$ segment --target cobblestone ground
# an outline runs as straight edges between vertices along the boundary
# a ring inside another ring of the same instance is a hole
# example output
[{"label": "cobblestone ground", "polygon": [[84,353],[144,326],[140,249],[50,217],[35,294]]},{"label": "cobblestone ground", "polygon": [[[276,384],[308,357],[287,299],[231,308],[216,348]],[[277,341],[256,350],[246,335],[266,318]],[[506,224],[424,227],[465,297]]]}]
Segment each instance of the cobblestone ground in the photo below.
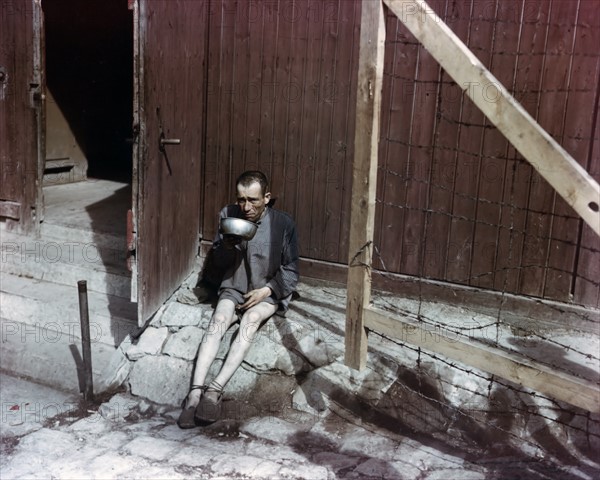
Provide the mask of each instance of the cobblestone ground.
[{"label": "cobblestone ground", "polygon": [[476,459],[466,460],[461,452],[390,432],[381,426],[359,425],[334,413],[317,417],[287,409],[275,414],[218,421],[209,427],[181,430],[175,425],[179,410],[159,412],[128,394],[118,394],[98,407],[86,407],[75,397],[2,375],[2,456],[0,462],[1,480],[24,479],[190,479],[346,479],[413,479],[440,480],[558,478],[590,478],[574,467],[544,466],[542,459],[534,464],[504,457],[480,462]]}]

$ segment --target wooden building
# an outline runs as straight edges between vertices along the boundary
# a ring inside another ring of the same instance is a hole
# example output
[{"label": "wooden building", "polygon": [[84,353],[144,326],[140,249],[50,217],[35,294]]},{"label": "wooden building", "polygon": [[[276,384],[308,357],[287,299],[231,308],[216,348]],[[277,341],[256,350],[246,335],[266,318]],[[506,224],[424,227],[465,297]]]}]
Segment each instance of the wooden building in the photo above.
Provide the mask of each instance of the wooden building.
[{"label": "wooden building", "polygon": [[[78,162],[45,164],[62,156],[47,157],[46,116],[50,94],[64,115],[64,128],[80,139],[73,96],[95,96],[97,111],[87,128],[103,132],[106,141],[133,139],[133,160],[129,166],[94,163],[89,153],[102,148],[102,141],[82,146],[90,174],[131,176],[132,194],[129,249],[133,267],[134,297],[139,299],[140,322],[153,313],[189,273],[199,250],[215,236],[218,208],[233,200],[233,180],[245,169],[261,169],[269,175],[278,206],[296,218],[301,245],[302,275],[344,281],[348,255],[351,179],[354,148],[357,71],[361,2],[352,0],[119,0],[86,4],[70,0],[9,0],[1,2],[0,111],[0,158],[2,170],[0,213],[4,229],[36,233],[43,218],[43,177],[45,168],[73,168]],[[374,284],[399,291],[417,278],[421,285],[461,286],[559,301],[600,308],[600,244],[597,236],[523,158],[463,93],[466,87],[494,103],[498,90],[492,85],[457,85],[394,15],[387,12],[385,58],[377,191]],[[600,180],[600,129],[598,118],[600,91],[600,13],[594,0],[516,0],[512,1],[432,0],[430,6],[539,123],[595,178]],[[98,58],[105,62],[79,92],[61,87],[97,67]],[[62,43],[49,33],[70,27],[78,34]],[[73,59],[63,55],[74,42],[82,48]],[[117,87],[110,81],[116,77],[131,82]],[[74,63],[83,66],[68,71],[57,67]],[[102,129],[107,122],[121,125],[118,130]],[[46,71],[55,68],[52,81]]]}]

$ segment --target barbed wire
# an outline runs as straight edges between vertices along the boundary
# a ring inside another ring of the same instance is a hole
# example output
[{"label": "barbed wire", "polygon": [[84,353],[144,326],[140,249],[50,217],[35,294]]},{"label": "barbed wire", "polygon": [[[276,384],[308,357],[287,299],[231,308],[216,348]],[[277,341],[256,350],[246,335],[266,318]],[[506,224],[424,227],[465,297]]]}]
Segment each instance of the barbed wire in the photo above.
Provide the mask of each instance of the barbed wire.
[{"label": "barbed wire", "polygon": [[[546,28],[557,28],[561,29],[565,27],[563,23],[545,22],[540,21],[539,15],[545,13],[538,11],[535,19],[531,18],[532,11],[526,12],[527,17],[519,20],[511,19],[501,16],[496,15],[488,17],[481,16],[475,17],[467,17],[471,25],[477,23],[489,23],[505,25],[525,25]],[[445,16],[437,13],[444,23],[451,25],[455,22],[466,19],[458,15],[453,15]],[[569,27],[581,29],[592,29],[596,27],[594,24],[575,21],[574,23],[569,23]],[[394,12],[388,12],[385,17],[390,20],[395,20],[401,23],[401,21]],[[520,16],[516,10],[504,10],[510,13],[515,18]],[[412,42],[407,38],[403,38],[403,41],[413,44],[419,44],[415,42]],[[500,12],[504,11],[501,8]]]},{"label": "barbed wire", "polygon": [[[424,79],[420,78],[387,71],[384,70],[383,75],[386,77],[405,82],[411,85],[426,85],[452,87],[462,88],[454,81],[450,78],[446,80],[442,78],[439,80]],[[530,94],[580,93],[594,93],[595,89],[587,88],[554,88],[550,89],[528,88],[528,86],[525,82],[522,87],[518,89],[508,90],[513,96],[522,96]],[[414,95],[413,91],[408,90],[403,93],[407,97],[413,97]],[[585,138],[588,140],[593,139],[593,137]],[[428,91],[426,93],[434,93]]]},{"label": "barbed wire", "polygon": [[[519,413],[535,415],[554,423],[557,423],[565,427],[584,433],[588,436],[600,438],[600,434],[595,433],[590,431],[590,422],[600,427],[600,422],[590,418],[589,412],[583,413],[569,410],[572,415],[587,418],[586,429],[576,426],[571,423],[567,423],[555,418],[550,417],[540,412],[541,408],[563,412],[565,409],[554,399],[546,396],[534,391],[522,389],[501,381],[494,375],[487,376],[477,372],[472,368],[466,368],[435,354],[424,350],[419,347],[414,347],[404,342],[395,339],[374,330],[368,329],[370,333],[374,334],[392,343],[417,353],[418,357],[417,362],[418,367],[420,368],[420,359],[421,355],[425,355],[432,359],[469,375],[472,375],[485,381],[490,383],[488,386],[488,394],[491,392],[492,384],[496,384],[515,392],[520,395],[525,395],[536,398],[554,405],[554,407],[543,406],[543,407],[536,405],[536,409],[525,409],[514,406],[513,410]],[[450,406],[441,401],[426,395],[420,392],[417,392],[398,382],[401,387],[409,390],[428,400],[438,404],[446,409]],[[458,388],[474,395],[489,398],[486,394],[473,390],[467,388],[462,385],[451,384],[454,388]],[[505,429],[506,433],[522,441],[528,442],[528,440],[517,435]],[[471,415],[462,412],[462,414],[479,421],[481,421]],[[429,375],[428,371],[421,369],[425,374]],[[488,424],[492,427],[496,424]]]},{"label": "barbed wire", "polygon": [[555,345],[568,351],[571,351],[581,355],[587,358],[600,361],[600,357],[579,350],[569,345],[565,345],[550,338],[542,335],[536,332],[530,332],[530,335],[538,338],[544,341]]},{"label": "barbed wire", "polygon": [[[514,164],[526,166],[532,174],[537,173],[531,164],[526,160],[520,157],[514,158],[508,157],[505,155],[494,155],[482,152],[475,152],[468,150],[462,149],[456,146],[449,146],[437,144],[420,144],[403,140],[383,136],[380,140],[420,150],[431,151],[444,151],[469,157],[479,160],[483,159],[496,160],[500,160],[506,162],[511,162]],[[596,171],[590,171],[590,176],[600,176],[600,172]],[[404,174],[399,172],[394,172],[399,176],[404,176]],[[540,175],[539,180],[543,179]]]},{"label": "barbed wire", "polygon": [[[372,270],[371,271],[372,275],[377,275],[396,282],[400,281],[403,283],[407,283],[421,285],[424,281],[426,282],[430,280],[437,280],[429,277],[412,277],[399,279],[397,273],[377,269],[369,265],[361,264]],[[519,293],[518,296],[522,298],[537,302],[540,302],[540,297]],[[546,307],[562,312],[561,308],[550,304],[546,304]],[[452,287],[454,283],[457,288],[463,288],[457,281],[453,281],[453,283],[448,283],[448,287]],[[491,291],[500,295],[501,295],[503,291]],[[505,293],[513,295],[517,295],[516,293],[507,291]],[[581,317],[585,321],[592,322],[585,317]],[[504,301],[500,299],[497,303],[500,305]],[[497,311],[501,312],[500,306]],[[597,326],[597,323],[593,324]]]},{"label": "barbed wire", "polygon": [[[493,227],[499,230],[507,230],[512,233],[523,235],[525,243],[525,238],[531,238],[546,241],[552,241],[593,253],[600,253],[599,249],[574,242],[569,240],[543,235],[532,235],[530,232],[501,224],[493,223],[459,214],[444,212],[427,208],[404,205],[398,205],[391,202],[385,202],[380,199],[376,199],[376,203],[389,207],[403,210],[416,211],[425,214],[443,216],[456,220],[462,220],[473,224]],[[508,269],[531,268],[535,267],[539,268],[556,270],[563,273],[568,273],[575,276],[576,272],[560,270],[553,266],[539,265],[533,264],[526,266],[504,267]],[[586,279],[591,282],[597,285],[599,284],[591,279]],[[580,277],[578,272],[576,276]],[[552,214],[544,214],[549,216]]]},{"label": "barbed wire", "polygon": [[[555,362],[543,360],[528,354],[521,349],[511,348],[499,342],[501,327],[506,325],[502,320],[502,308],[503,302],[501,298],[495,321],[476,326],[470,325],[465,327],[450,325],[437,321],[423,314],[422,309],[424,303],[421,288],[423,282],[419,281],[419,293],[418,310],[416,314],[409,310],[404,309],[384,299],[381,299],[393,313],[399,313],[434,329],[443,329],[447,332],[457,336],[465,341],[478,341],[484,344],[489,343],[473,335],[466,335],[463,331],[475,332],[490,328],[495,328],[496,337],[495,342],[491,342],[494,347],[506,353],[532,361],[550,368],[565,372],[574,377],[588,381],[589,379],[583,375]],[[592,359],[600,362],[600,357],[556,341],[548,342],[566,352],[571,352],[585,359]],[[385,272],[389,273],[386,268],[384,259],[377,245],[373,245],[374,260],[379,260]],[[513,268],[507,267],[498,269],[475,276],[490,275],[494,274],[498,271],[505,271]],[[509,245],[512,253],[512,240],[515,232],[511,228]],[[550,340],[545,336],[537,334],[534,337],[544,341]],[[502,298],[506,293],[506,277],[501,292]],[[357,256],[371,244],[367,242],[357,254]],[[514,176],[511,185],[511,198],[514,191]],[[459,281],[459,283],[471,282],[470,278]],[[425,228],[425,237],[427,230],[427,222]],[[566,275],[572,273],[565,270]],[[513,222],[513,216],[511,216],[511,225]],[[526,268],[525,265],[516,268]],[[422,263],[425,255],[422,255]],[[593,283],[599,283],[589,279]],[[569,360],[575,364],[574,360]]]},{"label": "barbed wire", "polygon": [[[482,330],[486,328],[503,326],[507,325],[498,319],[494,322],[476,327],[472,326],[462,327],[451,325],[437,321],[421,313],[417,314],[397,306],[383,299],[388,306],[387,310],[395,313],[399,313],[408,318],[412,318],[422,324],[433,327],[434,331],[438,328],[462,338],[465,341],[475,341],[484,344],[488,343],[481,338],[463,333],[465,330],[472,331]],[[567,373],[581,379],[589,380],[589,379],[560,365],[529,355],[521,350],[510,348],[496,341],[492,343],[494,347],[507,353],[522,357],[535,362]],[[600,361],[600,357],[579,350],[570,346],[556,342],[552,343],[563,349],[580,355],[588,359],[592,359]]]},{"label": "barbed wire", "polygon": [[[598,58],[600,55],[586,52],[568,51],[555,52],[547,51],[514,52],[502,50],[492,52],[493,55],[524,57],[566,57]],[[403,45],[409,47],[416,47],[420,49],[426,48],[419,42],[405,39],[386,39],[385,43],[392,45]],[[468,45],[469,49],[474,52],[482,52],[489,54],[491,50],[475,45]]]}]

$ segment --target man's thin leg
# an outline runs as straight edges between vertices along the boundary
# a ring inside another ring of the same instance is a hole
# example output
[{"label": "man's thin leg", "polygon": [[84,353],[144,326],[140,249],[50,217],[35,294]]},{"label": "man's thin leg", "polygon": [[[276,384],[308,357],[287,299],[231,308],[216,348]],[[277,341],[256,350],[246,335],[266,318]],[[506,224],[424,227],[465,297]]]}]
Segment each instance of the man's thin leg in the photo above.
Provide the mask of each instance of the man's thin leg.
[{"label": "man's thin leg", "polygon": [[[257,331],[261,324],[275,313],[278,307],[275,305],[265,302],[261,302],[245,312],[240,322],[240,327],[237,338],[233,343],[229,351],[225,361],[220,371],[213,381],[224,387],[241,364],[251,346]],[[217,399],[220,392],[207,391],[206,395],[210,398]]]},{"label": "man's thin leg", "polygon": [[[235,313],[235,303],[229,299],[224,299],[219,301],[212,316],[199,348],[193,376],[192,385],[204,385],[205,380],[209,370],[217,354],[222,339],[225,333],[234,321]],[[192,390],[188,396],[188,405],[193,406],[198,404],[202,392],[199,390]]]}]

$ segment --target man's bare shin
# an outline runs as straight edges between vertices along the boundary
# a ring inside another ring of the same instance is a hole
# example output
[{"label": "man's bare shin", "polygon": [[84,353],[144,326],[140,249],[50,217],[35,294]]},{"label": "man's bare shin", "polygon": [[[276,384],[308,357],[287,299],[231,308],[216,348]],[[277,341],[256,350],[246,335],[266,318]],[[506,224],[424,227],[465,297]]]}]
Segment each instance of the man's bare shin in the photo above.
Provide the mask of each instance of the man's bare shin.
[{"label": "man's bare shin", "polygon": [[277,306],[266,302],[262,302],[257,305],[249,309],[244,315],[240,323],[240,328],[237,339],[232,345],[224,363],[220,371],[215,380],[219,384],[224,386],[230,379],[242,363],[254,340],[257,331],[261,324],[275,313]]}]

